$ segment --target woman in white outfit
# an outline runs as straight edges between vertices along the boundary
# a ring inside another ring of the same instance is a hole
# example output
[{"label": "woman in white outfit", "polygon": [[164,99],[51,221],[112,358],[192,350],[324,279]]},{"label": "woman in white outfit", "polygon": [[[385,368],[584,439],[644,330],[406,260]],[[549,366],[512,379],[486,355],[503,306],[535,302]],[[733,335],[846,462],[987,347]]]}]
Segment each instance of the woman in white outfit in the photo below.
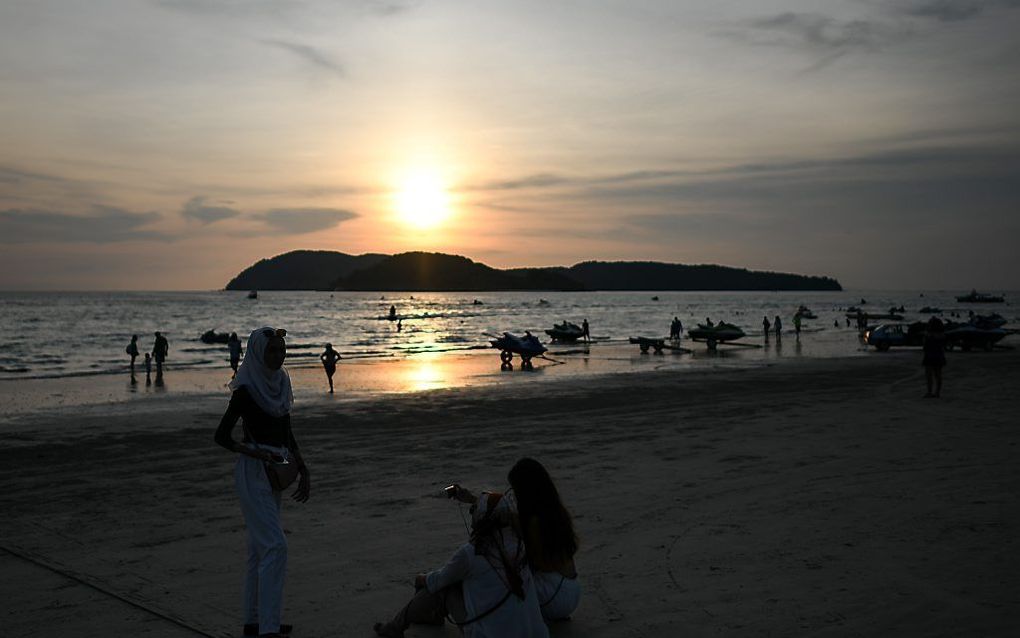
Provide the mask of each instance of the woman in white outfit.
[{"label": "woman in white outfit", "polygon": [[[581,590],[574,559],[578,546],[571,516],[562,503],[555,485],[545,468],[536,460],[522,457],[507,474],[512,490],[500,505],[512,510],[518,519],[536,589],[543,618],[549,622],[568,619],[580,602]],[[457,485],[452,497],[466,503],[474,503],[478,499],[468,490]]]},{"label": "woman in white outfit", "polygon": [[[293,398],[290,377],[283,365],[286,354],[285,331],[266,327],[252,332],[238,373],[230,385],[233,395],[214,437],[218,444],[239,455],[235,468],[235,483],[247,529],[247,565],[243,600],[244,634],[277,637],[289,633],[291,627],[281,624],[282,599],[287,559],[287,545],[280,518],[281,492],[273,490],[266,473],[265,462],[294,462],[301,473],[298,486],[291,496],[297,501],[306,503],[310,494],[310,476],[292,432],[289,413]],[[231,434],[238,420],[242,419],[243,439],[238,443]]]},{"label": "woman in white outfit", "polygon": [[578,542],[570,514],[562,504],[558,492],[547,471],[537,460],[522,457],[510,471],[507,478],[512,487],[529,562],[534,575],[543,617],[549,621],[568,619],[579,604],[581,592],[574,557],[578,548]]},{"label": "woman in white outfit", "polygon": [[483,492],[472,507],[472,531],[470,541],[459,548],[444,567],[416,577],[417,594],[387,623],[375,624],[376,633],[387,638],[403,638],[404,632],[412,623],[442,625],[446,616],[459,626],[466,638],[548,638],[548,631],[542,618],[533,577],[527,564],[522,540],[515,529],[515,518],[510,508],[500,506],[501,494]]}]

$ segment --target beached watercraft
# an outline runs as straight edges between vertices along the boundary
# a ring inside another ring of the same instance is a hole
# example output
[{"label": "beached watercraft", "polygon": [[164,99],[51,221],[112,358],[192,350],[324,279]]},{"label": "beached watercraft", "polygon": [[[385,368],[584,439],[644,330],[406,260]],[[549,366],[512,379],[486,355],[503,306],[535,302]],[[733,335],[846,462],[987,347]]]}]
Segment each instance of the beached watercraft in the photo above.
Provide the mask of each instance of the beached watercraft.
[{"label": "beached watercraft", "polygon": [[698,324],[696,328],[688,331],[690,339],[696,341],[705,341],[709,349],[714,349],[717,344],[735,341],[746,336],[742,329],[734,325],[722,322],[713,325],[703,324]]},{"label": "beached watercraft", "polygon": [[570,342],[574,342],[583,337],[583,331],[581,327],[570,322],[565,321],[560,324],[554,324],[553,328],[544,331],[553,341]]},{"label": "beached watercraft", "polygon": [[994,313],[990,315],[975,315],[969,319],[969,323],[979,328],[986,329],[1002,328],[1007,322],[1005,318],[997,313]]},{"label": "beached watercraft", "polygon": [[503,366],[509,367],[515,354],[521,357],[523,370],[532,368],[531,358],[541,356],[548,350],[536,337],[528,332],[523,336],[519,337],[508,332],[504,332],[503,336],[490,340],[491,347],[500,349],[500,356]]},{"label": "beached watercraft", "polygon": [[948,322],[946,331],[947,349],[958,347],[965,351],[975,348],[982,348],[990,351],[996,343],[1008,335],[1010,331],[1000,328],[985,329],[971,323],[959,324]]},{"label": "beached watercraft", "polygon": [[980,293],[973,289],[970,293],[966,295],[956,297],[956,301],[963,303],[1004,303],[1004,297]]}]

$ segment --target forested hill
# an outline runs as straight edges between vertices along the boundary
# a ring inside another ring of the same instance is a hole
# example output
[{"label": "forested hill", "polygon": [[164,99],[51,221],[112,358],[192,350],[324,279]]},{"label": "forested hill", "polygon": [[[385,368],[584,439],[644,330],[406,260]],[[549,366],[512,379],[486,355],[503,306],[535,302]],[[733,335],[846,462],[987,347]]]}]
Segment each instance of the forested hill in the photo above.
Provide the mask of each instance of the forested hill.
[{"label": "forested hill", "polygon": [[300,250],[279,255],[270,259],[263,259],[242,271],[226,285],[226,290],[332,290],[334,281],[339,277],[347,275],[355,270],[370,267],[388,257],[380,254],[349,255],[341,252]]},{"label": "forested hill", "polygon": [[377,254],[354,255],[325,251],[296,251],[260,261],[245,270],[227,284],[227,290],[303,290],[420,291],[551,290],[842,290],[837,280],[827,277],[758,271],[714,265],[689,265],[654,262],[584,262],[568,267],[497,269],[461,256],[438,253],[412,252],[389,256]]}]

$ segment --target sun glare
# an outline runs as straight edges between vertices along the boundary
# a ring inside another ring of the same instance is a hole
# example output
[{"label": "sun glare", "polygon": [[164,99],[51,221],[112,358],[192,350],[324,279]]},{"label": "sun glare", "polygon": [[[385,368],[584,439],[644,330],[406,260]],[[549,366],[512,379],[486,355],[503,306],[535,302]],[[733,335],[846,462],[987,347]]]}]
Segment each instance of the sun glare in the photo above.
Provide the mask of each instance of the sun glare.
[{"label": "sun glare", "polygon": [[441,179],[433,173],[418,172],[405,176],[396,195],[396,209],[401,221],[418,229],[427,229],[436,227],[450,215],[450,197]]}]

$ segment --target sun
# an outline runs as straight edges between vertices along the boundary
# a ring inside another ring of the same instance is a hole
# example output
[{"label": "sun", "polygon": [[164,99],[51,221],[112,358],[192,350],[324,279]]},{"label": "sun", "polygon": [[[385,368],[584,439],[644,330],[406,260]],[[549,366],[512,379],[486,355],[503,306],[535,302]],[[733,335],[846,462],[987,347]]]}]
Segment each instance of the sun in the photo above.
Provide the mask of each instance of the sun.
[{"label": "sun", "polygon": [[449,217],[451,212],[450,197],[442,180],[436,173],[421,171],[412,173],[404,177],[395,196],[395,207],[401,221],[417,229],[430,229],[439,225]]}]

